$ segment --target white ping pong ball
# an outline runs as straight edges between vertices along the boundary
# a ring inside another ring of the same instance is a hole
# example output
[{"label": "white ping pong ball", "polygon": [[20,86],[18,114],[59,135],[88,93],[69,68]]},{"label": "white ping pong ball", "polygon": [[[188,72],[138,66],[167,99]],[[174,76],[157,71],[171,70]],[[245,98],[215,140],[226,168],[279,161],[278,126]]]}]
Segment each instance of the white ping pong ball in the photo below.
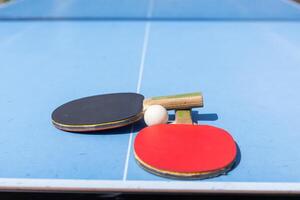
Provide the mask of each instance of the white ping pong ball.
[{"label": "white ping pong ball", "polygon": [[164,124],[168,122],[168,113],[166,109],[163,106],[159,105],[150,105],[146,110],[144,114],[144,119],[145,123],[149,126],[160,124]]}]

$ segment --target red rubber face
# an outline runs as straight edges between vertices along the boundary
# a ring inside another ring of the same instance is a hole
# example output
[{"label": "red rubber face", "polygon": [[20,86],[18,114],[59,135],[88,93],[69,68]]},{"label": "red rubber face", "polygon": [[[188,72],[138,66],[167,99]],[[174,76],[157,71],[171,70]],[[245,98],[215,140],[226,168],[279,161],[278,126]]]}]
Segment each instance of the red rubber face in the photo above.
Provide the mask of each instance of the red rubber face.
[{"label": "red rubber face", "polygon": [[211,126],[205,125],[170,124],[162,124],[160,125],[152,126],[145,128],[139,132],[135,139],[134,146],[135,154],[138,159],[151,167],[161,170],[183,173],[192,173],[207,172],[224,169],[234,162],[237,152],[237,148],[234,140],[230,134],[222,129]]}]

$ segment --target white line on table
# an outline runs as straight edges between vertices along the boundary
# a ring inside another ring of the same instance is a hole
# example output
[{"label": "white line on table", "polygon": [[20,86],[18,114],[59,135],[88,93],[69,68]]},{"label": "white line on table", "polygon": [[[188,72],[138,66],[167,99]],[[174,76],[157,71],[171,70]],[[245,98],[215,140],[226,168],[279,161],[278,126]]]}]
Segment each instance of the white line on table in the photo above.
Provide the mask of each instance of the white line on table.
[{"label": "white line on table", "polygon": [[128,172],[129,158],[130,158],[131,146],[133,134],[134,126],[132,125],[131,129],[128,143],[128,147],[126,157],[124,170],[123,175],[123,181],[126,181]]},{"label": "white line on table", "polygon": [[[144,36],[143,45],[142,49],[141,60],[139,70],[139,74],[136,92],[139,93],[140,93],[141,86],[142,82],[144,68],[147,51],[148,48],[149,34],[151,26],[151,24],[150,22],[146,22]],[[134,127],[134,125],[132,125],[128,143],[128,147],[126,157],[124,170],[123,175],[123,181],[125,181],[127,180],[128,168],[130,156],[132,139],[133,135]],[[151,18],[152,14],[153,6],[153,0],[150,0],[149,3],[147,14],[147,18]]]}]

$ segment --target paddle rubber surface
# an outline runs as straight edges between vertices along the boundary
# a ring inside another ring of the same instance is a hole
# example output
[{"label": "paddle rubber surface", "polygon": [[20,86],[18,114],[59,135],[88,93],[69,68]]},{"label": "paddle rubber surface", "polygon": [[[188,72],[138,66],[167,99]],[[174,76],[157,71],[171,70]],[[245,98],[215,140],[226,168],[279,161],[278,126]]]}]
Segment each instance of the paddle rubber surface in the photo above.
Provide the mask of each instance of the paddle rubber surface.
[{"label": "paddle rubber surface", "polygon": [[237,152],[236,144],[232,137],[229,133],[222,129],[211,126],[205,125],[173,124],[162,124],[160,125],[152,126],[145,128],[136,136],[134,146],[135,156],[140,165],[150,172],[178,177],[183,176],[189,177],[198,176],[205,174],[215,175],[226,171],[231,167],[235,160]]},{"label": "paddle rubber surface", "polygon": [[52,120],[56,123],[67,125],[88,125],[101,124],[118,121],[130,118],[140,114],[143,110],[143,104],[144,96],[136,93],[117,93],[113,94],[107,94],[88,97],[83,98],[72,101],[62,105],[52,112]]}]

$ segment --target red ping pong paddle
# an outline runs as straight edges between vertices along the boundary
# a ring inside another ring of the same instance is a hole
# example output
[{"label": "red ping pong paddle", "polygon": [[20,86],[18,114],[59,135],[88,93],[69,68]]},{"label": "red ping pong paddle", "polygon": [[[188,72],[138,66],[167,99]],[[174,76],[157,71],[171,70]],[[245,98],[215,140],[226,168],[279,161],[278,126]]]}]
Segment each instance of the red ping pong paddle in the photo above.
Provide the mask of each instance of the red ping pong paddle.
[{"label": "red ping pong paddle", "polygon": [[192,123],[190,110],[178,110],[176,113],[176,124],[163,124],[147,127],[141,130],[136,137],[134,143],[134,152],[137,163],[146,170],[154,174],[170,178],[193,179],[200,179],[214,177],[229,171],[233,165],[235,161],[237,153],[237,148],[234,140],[228,132],[220,128],[207,125],[193,125]]}]

